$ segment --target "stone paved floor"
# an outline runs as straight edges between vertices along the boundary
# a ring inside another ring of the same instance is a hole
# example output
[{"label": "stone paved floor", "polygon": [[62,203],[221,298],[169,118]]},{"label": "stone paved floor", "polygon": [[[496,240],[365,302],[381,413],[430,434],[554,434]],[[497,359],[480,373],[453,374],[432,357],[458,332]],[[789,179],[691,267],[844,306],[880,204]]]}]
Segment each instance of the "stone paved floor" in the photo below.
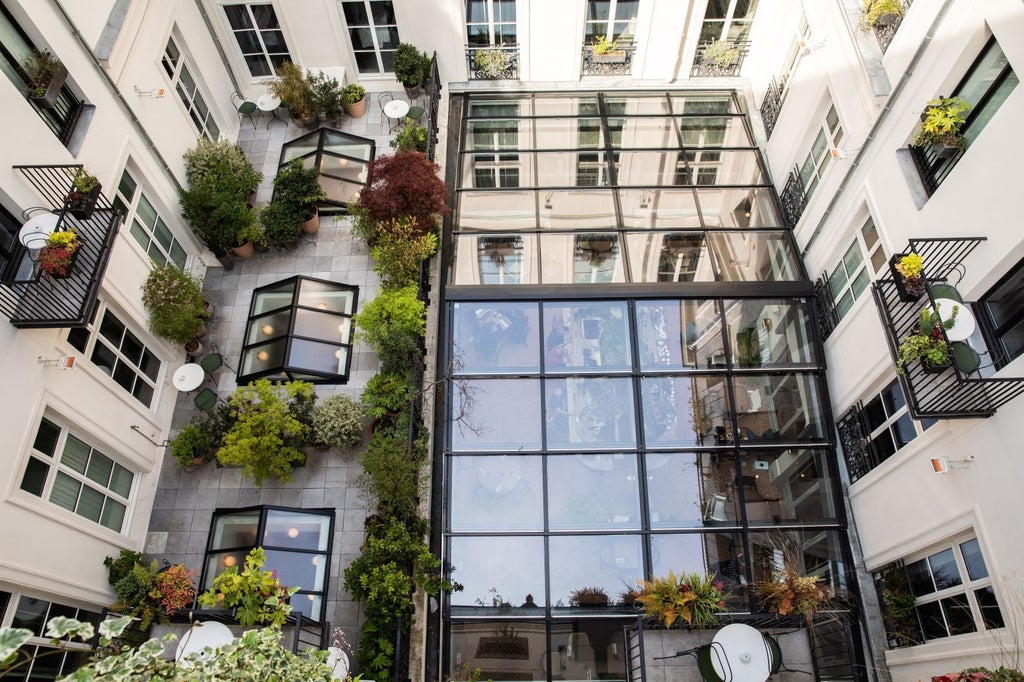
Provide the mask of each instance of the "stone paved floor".
[{"label": "stone paved floor", "polygon": [[[242,478],[240,470],[206,465],[195,471],[182,470],[167,452],[161,473],[145,549],[150,556],[196,569],[201,567],[214,510],[266,505],[305,508],[331,508],[336,510],[326,620],[344,629],[352,646],[356,644],[359,609],[342,587],[342,572],[359,552],[367,509],[353,484],[360,471],[356,449],[311,449],[306,466],[296,470],[292,482],[265,481],[261,488]],[[234,269],[209,268],[203,287],[215,310],[204,345],[216,344],[230,367],[236,370],[253,289],[297,274],[301,274],[359,286],[359,305],[374,298],[380,283],[372,270],[366,245],[352,238],[349,219],[343,217],[322,218],[319,233],[305,238],[292,250],[271,249],[248,260],[234,260]],[[288,123],[272,122],[268,129],[266,117],[253,126],[243,119],[237,142],[265,178],[257,194],[256,204],[268,204],[283,143],[308,132]],[[322,398],[337,392],[358,398],[369,379],[378,371],[377,357],[364,346],[356,346],[347,385],[318,385],[317,394]],[[340,130],[376,140],[376,156],[390,153],[388,123],[382,116],[375,95],[368,101],[367,114],[359,119],[345,118]],[[194,415],[193,394],[180,394],[173,418],[172,435]],[[224,399],[236,388],[234,371],[225,367],[215,375],[217,393]]]}]

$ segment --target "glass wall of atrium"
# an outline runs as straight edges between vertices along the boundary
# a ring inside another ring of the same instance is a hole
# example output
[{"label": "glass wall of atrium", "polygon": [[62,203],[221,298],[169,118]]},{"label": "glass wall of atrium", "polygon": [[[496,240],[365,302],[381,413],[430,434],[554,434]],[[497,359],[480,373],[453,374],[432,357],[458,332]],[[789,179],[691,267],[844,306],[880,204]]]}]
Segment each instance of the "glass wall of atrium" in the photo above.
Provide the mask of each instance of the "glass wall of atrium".
[{"label": "glass wall of atrium", "polygon": [[844,605],[854,588],[836,471],[833,431],[809,283],[738,100],[729,92],[674,91],[633,93],[453,94],[451,128],[459,146],[448,161],[456,191],[445,271],[441,367],[447,368],[444,428],[438,457],[444,558],[464,590],[448,595],[442,607],[442,669],[481,668],[480,680],[626,679],[624,627],[635,622],[637,579],[690,571],[715,575],[731,595],[724,609],[736,619],[753,618],[759,609],[751,587],[786,564],[822,578]]}]

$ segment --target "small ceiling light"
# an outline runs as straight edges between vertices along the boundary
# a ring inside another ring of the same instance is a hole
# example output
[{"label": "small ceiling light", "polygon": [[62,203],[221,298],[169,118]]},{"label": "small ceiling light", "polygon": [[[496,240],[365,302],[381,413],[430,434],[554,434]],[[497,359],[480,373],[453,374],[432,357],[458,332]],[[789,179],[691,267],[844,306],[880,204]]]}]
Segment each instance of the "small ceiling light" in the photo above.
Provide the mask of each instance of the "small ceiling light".
[{"label": "small ceiling light", "polygon": [[342,357],[342,348],[341,350],[340,348],[336,350],[334,355],[335,355],[336,358],[339,359]]},{"label": "small ceiling light", "polygon": [[287,532],[288,536],[293,539],[298,537],[299,533],[299,530],[295,527],[290,527]]},{"label": "small ceiling light", "polygon": [[237,562],[237,558],[232,555],[228,555],[223,558],[223,563],[226,567],[230,567],[235,566]]},{"label": "small ceiling light", "polygon": [[317,306],[318,308],[322,310],[326,310],[328,308],[328,304],[325,302],[320,302]]},{"label": "small ceiling light", "polygon": [[257,359],[262,362],[267,361],[269,357],[269,353],[266,351],[259,351],[256,355]]},{"label": "small ceiling light", "polygon": [[267,336],[271,335],[274,331],[273,325],[268,324],[264,324],[261,328],[262,333]]}]

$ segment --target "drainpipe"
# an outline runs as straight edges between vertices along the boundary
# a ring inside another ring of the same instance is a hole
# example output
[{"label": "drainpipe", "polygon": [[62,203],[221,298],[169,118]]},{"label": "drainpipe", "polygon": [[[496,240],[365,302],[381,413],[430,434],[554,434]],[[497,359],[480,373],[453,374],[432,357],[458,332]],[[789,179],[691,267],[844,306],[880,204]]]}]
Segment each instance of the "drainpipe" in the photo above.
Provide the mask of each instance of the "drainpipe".
[{"label": "drainpipe", "polygon": [[842,182],[833,195],[823,214],[803,249],[801,253],[801,259],[805,258],[812,245],[821,232],[831,213],[853,176],[878,131],[887,119],[892,107],[903,89],[913,74],[919,62],[952,4],[953,0],[945,0],[934,19],[902,77],[892,91],[880,113],[843,178]]},{"label": "drainpipe", "polygon": [[64,9],[57,0],[49,0],[51,7],[59,14],[69,30],[84,52],[89,56],[96,70],[102,77],[108,89],[129,119],[134,129],[144,141],[146,146],[155,157],[167,177],[178,192],[182,191],[182,186],[171,170],[168,164],[157,148],[154,141],[146,131],[139,119],[135,114],[115,83]]}]

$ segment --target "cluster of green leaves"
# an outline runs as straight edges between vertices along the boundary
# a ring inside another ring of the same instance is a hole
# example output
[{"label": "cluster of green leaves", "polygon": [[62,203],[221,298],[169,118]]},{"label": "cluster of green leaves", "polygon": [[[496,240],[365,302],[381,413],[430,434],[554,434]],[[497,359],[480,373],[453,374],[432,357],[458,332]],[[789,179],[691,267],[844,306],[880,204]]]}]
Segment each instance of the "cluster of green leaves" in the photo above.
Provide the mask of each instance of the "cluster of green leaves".
[{"label": "cluster of green leaves", "polygon": [[184,345],[200,334],[209,316],[206,309],[206,299],[202,291],[202,281],[197,277],[184,271],[172,263],[166,263],[151,270],[142,288],[142,299],[149,315],[149,327],[153,333],[176,343]]},{"label": "cluster of green leaves", "polygon": [[328,196],[318,183],[320,172],[317,167],[305,167],[300,159],[294,159],[278,171],[274,179],[274,194],[271,203],[260,212],[260,219],[266,239],[270,245],[280,247],[294,246],[301,233],[301,222],[310,219],[315,215],[317,202],[325,200]]},{"label": "cluster of green leaves", "polygon": [[407,434],[384,433],[380,435],[375,434],[361,458],[362,471],[356,483],[367,500],[376,504],[377,514],[383,517],[403,519],[416,517],[418,500],[418,472],[426,458],[426,447],[418,440],[409,445]]},{"label": "cluster of green leaves", "polygon": [[231,415],[231,406],[220,401],[210,412],[201,412],[196,414],[189,423],[182,427],[169,444],[172,456],[183,466],[211,461],[221,445],[223,436],[230,428],[234,421]]},{"label": "cluster of green leaves", "polygon": [[667,575],[653,578],[649,581],[639,580],[640,594],[635,597],[635,601],[642,604],[646,616],[655,618],[668,628],[683,622],[696,627],[708,627],[717,624],[717,614],[725,608],[725,600],[732,596],[723,590],[723,584],[715,580],[712,576],[691,572],[677,575],[670,571]]},{"label": "cluster of green leaves", "polygon": [[438,243],[437,234],[433,232],[424,233],[418,229],[411,218],[398,218],[384,221],[379,225],[378,235],[370,252],[374,267],[385,289],[394,289],[413,285],[418,281],[420,263],[431,256],[437,251]]},{"label": "cluster of green leaves", "polygon": [[861,11],[858,27],[865,32],[870,31],[874,26],[878,24],[881,17],[886,16],[902,16],[905,11],[901,0],[864,0]]},{"label": "cluster of green leaves", "polygon": [[390,142],[390,146],[398,151],[414,151],[424,153],[427,151],[427,129],[415,120],[407,117],[402,126]]},{"label": "cluster of green leaves", "polygon": [[397,80],[407,87],[416,87],[425,81],[428,77],[428,71],[430,67],[430,59],[425,52],[408,43],[400,43],[396,48],[392,67]]},{"label": "cluster of green leaves", "polygon": [[414,394],[413,388],[405,375],[389,374],[381,372],[370,379],[361,397],[362,401],[371,417],[378,419],[407,409]]},{"label": "cluster of green leaves", "polygon": [[156,561],[146,563],[141,553],[123,549],[117,558],[107,556],[103,563],[108,569],[108,581],[114,589],[116,600],[111,610],[139,619],[141,628],[146,630],[154,620],[166,621],[167,617],[177,609],[191,606],[196,594],[195,583],[196,571],[190,571],[178,563],[160,572]]},{"label": "cluster of green leaves", "polygon": [[263,570],[267,558],[262,547],[256,547],[246,556],[244,569],[239,571],[237,566],[230,566],[214,579],[212,588],[199,596],[199,602],[202,606],[235,608],[239,624],[243,626],[266,624],[275,627],[283,626],[292,610],[287,600],[300,588],[290,588],[283,585],[274,571]]},{"label": "cluster of green leaves", "polygon": [[334,394],[321,402],[315,407],[312,418],[313,442],[330,447],[350,447],[358,444],[362,439],[366,409],[361,403],[343,394]]},{"label": "cluster of green leaves", "polygon": [[950,347],[942,332],[951,328],[954,324],[959,311],[959,306],[953,306],[951,314],[947,320],[942,320],[935,311],[927,307],[921,311],[917,329],[902,340],[897,349],[897,369],[899,373],[904,374],[906,365],[915,360],[919,359],[928,364],[935,367],[950,364]]},{"label": "cluster of green leaves", "polygon": [[924,114],[924,118],[920,125],[914,141],[914,146],[922,146],[935,143],[950,146],[964,147],[966,143],[960,132],[961,128],[965,121],[964,115],[972,106],[960,97],[939,97],[929,102]]},{"label": "cluster of green leaves", "polygon": [[382,372],[408,374],[411,370],[413,356],[419,355],[418,340],[424,336],[426,324],[426,306],[419,298],[416,285],[410,285],[397,289],[385,289],[353,318],[357,338],[367,344],[377,353],[382,365]]},{"label": "cluster of green leaves", "polygon": [[255,191],[263,177],[251,164],[237,145],[200,139],[194,148],[185,152],[186,172],[189,188],[180,192],[179,197],[183,217],[189,222],[193,230],[213,253],[219,256],[225,255],[230,247],[250,241],[262,242],[262,233],[258,226],[255,211],[248,201],[249,194]]}]

